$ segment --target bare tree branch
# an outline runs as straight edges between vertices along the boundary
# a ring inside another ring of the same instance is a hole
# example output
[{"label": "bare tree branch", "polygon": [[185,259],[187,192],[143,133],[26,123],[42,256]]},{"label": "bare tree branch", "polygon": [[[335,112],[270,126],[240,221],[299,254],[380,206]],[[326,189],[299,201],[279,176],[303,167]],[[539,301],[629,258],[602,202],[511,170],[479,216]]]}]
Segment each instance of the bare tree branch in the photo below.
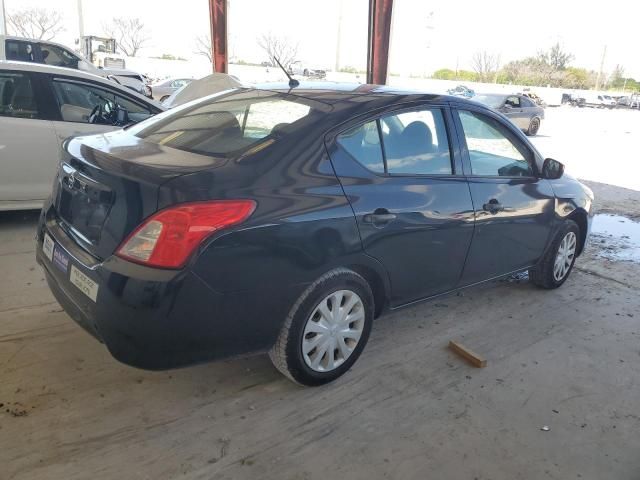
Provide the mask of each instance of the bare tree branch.
[{"label": "bare tree branch", "polygon": [[288,38],[276,35],[271,32],[258,36],[257,41],[258,45],[263,49],[271,61],[275,64],[274,59],[277,58],[286,69],[296,59],[298,51],[298,43],[292,43]]},{"label": "bare tree branch", "polygon": [[196,36],[195,41],[195,48],[194,53],[205,57],[213,64],[213,55],[210,32],[206,34]]},{"label": "bare tree branch", "polygon": [[500,60],[499,55],[492,54],[486,51],[477,51],[472,55],[471,62],[472,67],[478,76],[478,80],[481,82],[488,82],[492,80],[499,67]]},{"label": "bare tree branch", "polygon": [[40,8],[26,8],[7,13],[7,27],[13,35],[28,38],[48,41],[53,39],[56,35],[64,30],[63,21],[63,17],[58,11]]},{"label": "bare tree branch", "polygon": [[138,18],[132,18],[118,17],[112,19],[111,23],[103,25],[103,29],[108,36],[115,38],[118,45],[124,54],[131,57],[135,57],[139,50],[145,46],[149,39],[144,23]]}]

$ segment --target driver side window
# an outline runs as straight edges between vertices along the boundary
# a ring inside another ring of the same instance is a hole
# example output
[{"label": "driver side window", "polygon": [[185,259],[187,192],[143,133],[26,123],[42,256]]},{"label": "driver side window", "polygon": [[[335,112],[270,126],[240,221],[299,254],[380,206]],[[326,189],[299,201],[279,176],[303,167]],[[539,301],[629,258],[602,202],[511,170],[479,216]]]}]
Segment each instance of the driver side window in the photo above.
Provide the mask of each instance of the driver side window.
[{"label": "driver side window", "polygon": [[89,123],[91,114],[95,109],[99,109],[102,115],[95,123],[114,124],[106,117],[115,111],[116,106],[127,110],[131,121],[136,122],[143,120],[153,115],[151,111],[127,99],[108,90],[84,83],[54,79],[53,84],[55,96],[59,106],[62,120],[68,122]]},{"label": "driver side window", "polygon": [[44,64],[63,67],[77,69],[79,60],[76,56],[61,48],[53,45],[41,44],[40,48],[43,61]]}]

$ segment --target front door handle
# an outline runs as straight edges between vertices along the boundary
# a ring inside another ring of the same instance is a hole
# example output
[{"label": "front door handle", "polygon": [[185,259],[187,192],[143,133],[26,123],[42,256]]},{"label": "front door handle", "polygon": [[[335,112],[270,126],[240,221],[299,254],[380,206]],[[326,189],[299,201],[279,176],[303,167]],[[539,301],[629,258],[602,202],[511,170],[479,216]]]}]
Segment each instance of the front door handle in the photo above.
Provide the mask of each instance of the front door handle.
[{"label": "front door handle", "polygon": [[488,201],[490,202],[484,204],[483,206],[483,210],[492,213],[490,214],[495,214],[499,212],[504,210],[504,207],[499,203],[497,199],[492,199]]},{"label": "front door handle", "polygon": [[372,224],[375,226],[383,226],[396,219],[396,215],[383,208],[377,208],[373,213],[369,214],[365,214],[363,217],[363,222]]}]

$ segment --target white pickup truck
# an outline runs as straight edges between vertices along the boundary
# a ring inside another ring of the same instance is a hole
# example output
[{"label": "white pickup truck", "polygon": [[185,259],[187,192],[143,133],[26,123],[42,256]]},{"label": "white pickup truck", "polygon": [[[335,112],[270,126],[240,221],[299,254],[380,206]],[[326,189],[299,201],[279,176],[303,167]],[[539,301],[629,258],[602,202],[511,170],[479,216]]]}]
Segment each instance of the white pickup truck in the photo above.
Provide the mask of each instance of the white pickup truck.
[{"label": "white pickup truck", "polygon": [[37,63],[80,70],[112,80],[145,96],[151,97],[151,90],[146,84],[142,75],[134,71],[121,69],[108,69],[98,68],[81,55],[63,45],[47,41],[0,35],[0,60],[19,61]]}]

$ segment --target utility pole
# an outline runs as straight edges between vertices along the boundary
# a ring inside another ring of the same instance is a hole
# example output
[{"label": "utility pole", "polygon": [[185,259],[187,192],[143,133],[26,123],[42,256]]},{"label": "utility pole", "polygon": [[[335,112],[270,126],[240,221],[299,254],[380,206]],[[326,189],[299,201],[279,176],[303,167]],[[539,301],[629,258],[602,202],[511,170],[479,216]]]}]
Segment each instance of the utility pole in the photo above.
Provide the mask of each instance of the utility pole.
[{"label": "utility pole", "polygon": [[603,70],[606,54],[607,48],[606,44],[603,49],[600,66],[597,76],[595,88],[596,92],[600,90],[600,84],[603,72]]},{"label": "utility pole", "polygon": [[5,9],[4,0],[0,0],[0,35],[6,35],[7,33],[6,22],[5,13]]},{"label": "utility pole", "polygon": [[343,10],[344,0],[338,0],[339,4],[338,22],[337,31],[336,47],[335,62],[335,66],[334,71],[338,72],[340,68],[341,39],[342,24],[343,14]]},{"label": "utility pole", "polygon": [[84,37],[84,26],[83,15],[82,0],[77,0],[78,19],[79,31],[79,41],[81,44],[82,40],[82,37]]}]

